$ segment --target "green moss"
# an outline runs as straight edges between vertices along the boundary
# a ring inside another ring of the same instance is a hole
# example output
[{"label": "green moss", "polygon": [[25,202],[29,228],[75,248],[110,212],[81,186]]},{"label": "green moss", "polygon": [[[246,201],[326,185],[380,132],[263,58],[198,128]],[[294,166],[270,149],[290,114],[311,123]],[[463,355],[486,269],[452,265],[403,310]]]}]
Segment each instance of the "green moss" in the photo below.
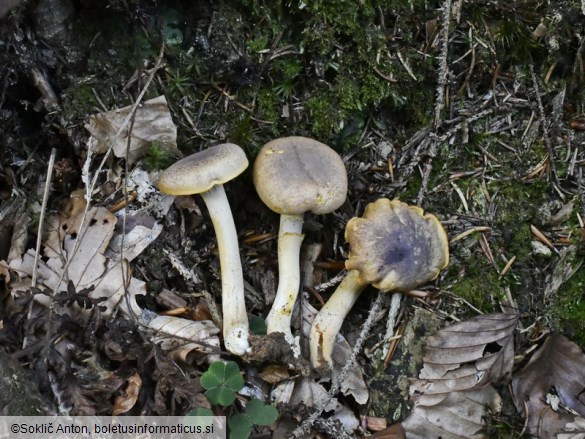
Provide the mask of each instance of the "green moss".
[{"label": "green moss", "polygon": [[97,86],[92,78],[75,85],[74,85],[63,91],[61,98],[64,112],[69,120],[77,117],[83,117],[95,112],[95,110],[99,104],[92,89]]},{"label": "green moss", "polygon": [[279,96],[267,89],[262,89],[258,94],[257,99],[258,117],[263,120],[270,122],[274,124],[278,123],[280,116],[280,101]]},{"label": "green moss", "polygon": [[[251,153],[250,148],[253,148],[253,145],[259,143],[255,141],[255,135],[253,122],[249,115],[244,115],[238,120],[233,124],[229,137],[229,141],[238,144],[246,149]],[[255,152],[251,155],[255,157]]]},{"label": "green moss", "polygon": [[480,256],[472,256],[466,263],[466,268],[464,274],[456,282],[452,287],[452,292],[456,295],[466,300],[475,307],[484,312],[493,312],[496,310],[495,305],[504,299],[504,285],[498,274],[492,265]]},{"label": "green moss", "polygon": [[527,183],[517,180],[512,180],[504,182],[495,182],[487,187],[493,193],[497,192],[498,210],[495,219],[495,225],[498,229],[503,230],[505,235],[503,244],[507,249],[507,253],[517,257],[517,262],[525,262],[532,256],[531,241],[533,237],[529,226],[538,222],[539,209],[548,201],[550,188],[545,181],[539,180]]},{"label": "green moss", "polygon": [[305,106],[308,111],[311,129],[312,133],[317,137],[324,137],[331,138],[337,131],[340,127],[341,118],[339,115],[331,105],[328,96],[329,93],[322,91],[311,97],[305,102]]},{"label": "green moss", "polygon": [[159,170],[168,167],[172,162],[174,158],[169,152],[169,150],[162,147],[157,143],[155,142],[151,144],[147,153],[143,160],[144,168],[149,171],[154,170]]},{"label": "green moss", "polygon": [[583,257],[578,257],[571,262],[576,271],[560,288],[557,293],[548,314],[552,321],[552,328],[566,336],[581,346],[585,346],[585,270],[582,266],[583,262]]},{"label": "green moss", "polygon": [[261,35],[247,42],[247,47],[249,52],[254,53],[260,52],[269,48],[269,42],[267,36]]}]

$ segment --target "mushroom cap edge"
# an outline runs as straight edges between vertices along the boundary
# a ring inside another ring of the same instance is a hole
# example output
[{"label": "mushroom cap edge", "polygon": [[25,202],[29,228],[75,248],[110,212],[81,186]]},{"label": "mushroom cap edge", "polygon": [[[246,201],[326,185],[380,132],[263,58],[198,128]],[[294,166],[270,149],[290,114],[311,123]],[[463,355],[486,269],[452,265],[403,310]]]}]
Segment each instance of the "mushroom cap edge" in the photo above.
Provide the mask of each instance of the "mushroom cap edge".
[{"label": "mushroom cap edge", "polygon": [[[448,237],[438,218],[430,213],[424,214],[423,208],[408,205],[398,200],[390,200],[383,198],[367,205],[363,217],[350,219],[346,227],[345,236],[351,247],[350,255],[345,264],[347,270],[359,270],[359,281],[364,284],[371,284],[382,291],[393,291],[406,292],[436,278],[441,270],[448,265],[449,260]],[[408,227],[404,231],[399,228]]]},{"label": "mushroom cap edge", "polygon": [[246,154],[238,145],[231,143],[222,143],[195,153],[181,159],[159,174],[156,184],[161,192],[171,195],[189,195],[202,193],[210,190],[213,186],[223,184],[233,179],[239,175],[248,167],[249,163]]},{"label": "mushroom cap edge", "polygon": [[253,174],[254,184],[260,198],[270,209],[279,214],[298,215],[310,211],[316,214],[324,214],[332,212],[341,206],[345,201],[348,189],[347,172],[342,159],[333,149],[321,142],[310,138],[299,136],[290,136],[273,140],[264,145],[259,152],[254,165]]}]

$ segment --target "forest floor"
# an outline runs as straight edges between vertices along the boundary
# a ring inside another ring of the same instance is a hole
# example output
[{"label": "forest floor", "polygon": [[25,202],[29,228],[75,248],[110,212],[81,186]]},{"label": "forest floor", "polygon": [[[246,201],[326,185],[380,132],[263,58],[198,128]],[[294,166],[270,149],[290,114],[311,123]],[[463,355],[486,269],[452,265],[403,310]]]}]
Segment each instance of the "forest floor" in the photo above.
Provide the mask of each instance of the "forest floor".
[{"label": "forest floor", "polygon": [[[516,410],[511,380],[554,333],[565,336],[561,344],[580,363],[585,342],[585,243],[584,164],[585,6],[572,1],[542,2],[363,0],[265,2],[261,0],[206,2],[130,0],[43,0],[23,2],[0,20],[0,230],[1,344],[36,382],[47,414],[69,407],[70,414],[187,414],[200,407],[234,419],[233,437],[290,437],[295,426],[312,413],[332,387],[329,380],[270,356],[242,359],[221,350],[221,297],[216,240],[207,210],[200,198],[165,198],[153,187],[158,172],[183,156],[226,141],[242,146],[251,164],[266,141],[293,135],[311,137],[331,146],[342,157],[348,172],[349,190],[346,202],[333,215],[306,215],[301,259],[303,278],[301,303],[293,317],[295,330],[306,344],[305,320],[328,299],[341,279],[349,249],[343,233],[349,219],[362,215],[367,204],[381,198],[400,199],[439,217],[450,239],[450,262],[435,281],[423,286],[424,297],[403,297],[387,331],[391,295],[387,295],[350,373],[355,389],[341,388],[307,437],[335,432],[338,437],[405,437],[387,427],[408,417],[414,406],[408,389],[423,367],[425,340],[439,329],[494,314],[518,316],[505,341],[514,354],[494,385],[502,400],[500,410],[487,411],[459,436],[451,430],[443,437],[548,437]],[[263,205],[253,188],[251,167],[226,187],[239,236],[251,330],[261,337],[278,281],[277,250],[278,216]],[[120,311],[118,303],[97,299],[91,292],[100,288],[136,294],[140,308],[212,325],[201,345],[167,346],[159,334]],[[211,399],[199,379],[217,357],[236,362],[244,387],[228,405]],[[340,362],[348,361],[378,291],[368,287],[341,328],[348,344]],[[82,282],[86,267],[123,263],[127,274],[113,280],[99,271],[101,286]],[[278,421],[266,427],[245,409],[255,399],[278,409]],[[561,394],[561,415],[585,416],[583,393],[577,391],[576,404],[563,400],[560,382],[545,385]],[[88,213],[112,223],[94,233],[94,242],[76,238]],[[145,245],[109,244],[139,226]],[[479,334],[480,360],[493,347]],[[76,253],[70,245],[97,250],[90,255]],[[558,361],[558,366],[568,373],[573,366]],[[414,427],[405,425],[407,435],[414,438]]]}]

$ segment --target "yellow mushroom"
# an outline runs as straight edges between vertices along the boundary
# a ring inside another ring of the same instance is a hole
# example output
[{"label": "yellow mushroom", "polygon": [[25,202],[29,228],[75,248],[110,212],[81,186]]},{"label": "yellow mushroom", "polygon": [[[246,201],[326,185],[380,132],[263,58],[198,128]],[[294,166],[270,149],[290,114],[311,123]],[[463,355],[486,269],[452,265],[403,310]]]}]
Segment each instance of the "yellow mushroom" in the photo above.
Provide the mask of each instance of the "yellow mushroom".
[{"label": "yellow mushroom", "polygon": [[248,166],[248,160],[245,153],[238,145],[227,143],[217,145],[184,158],[171,166],[160,174],[157,183],[158,188],[163,192],[172,195],[185,195],[200,194],[207,206],[217,237],[221,271],[223,327],[224,343],[227,350],[239,356],[249,352],[249,327],[245,304],[243,276],[237,235],[232,214],[223,184],[241,174]]},{"label": "yellow mushroom", "polygon": [[349,257],[345,264],[349,273],[319,312],[313,322],[310,335],[310,354],[313,367],[318,368],[325,364],[332,367],[332,354],[336,337],[348,313],[363,290],[370,284],[384,292],[396,292],[405,293],[436,278],[441,270],[447,266],[449,258],[448,238],[439,220],[433,214],[424,214],[423,210],[416,206],[410,206],[398,200],[379,199],[367,206],[362,218],[352,218],[346,226],[345,237],[351,248]]},{"label": "yellow mushroom", "polygon": [[262,201],[272,210],[281,215],[278,242],[279,282],[274,302],[266,321],[268,333],[282,332],[296,357],[300,356],[299,340],[294,338],[291,329],[291,317],[300,286],[300,269],[299,254],[303,238],[302,229],[304,213],[309,211],[318,214],[330,213],[342,205],[346,198],[348,184],[346,170],[342,160],[336,152],[325,144],[309,138],[294,136],[273,140],[262,147],[255,162],[253,174],[255,187]]}]

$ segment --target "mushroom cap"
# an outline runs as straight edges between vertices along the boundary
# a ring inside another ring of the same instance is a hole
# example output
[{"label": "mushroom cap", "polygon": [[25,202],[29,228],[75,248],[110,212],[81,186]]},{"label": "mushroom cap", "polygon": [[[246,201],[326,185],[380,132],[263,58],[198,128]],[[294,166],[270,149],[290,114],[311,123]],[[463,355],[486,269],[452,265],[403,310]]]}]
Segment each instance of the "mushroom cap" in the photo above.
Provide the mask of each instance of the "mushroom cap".
[{"label": "mushroom cap", "polygon": [[351,218],[346,227],[345,236],[351,247],[350,255],[345,264],[347,269],[359,271],[359,282],[372,285],[383,291],[392,291],[407,292],[436,278],[441,270],[448,265],[449,255],[447,235],[439,220],[432,214],[424,214],[420,207],[408,205],[398,200],[380,199],[368,205],[362,218]]},{"label": "mushroom cap", "polygon": [[323,214],[332,212],[342,205],[346,199],[348,184],[345,166],[339,155],[327,145],[313,139],[297,136],[276,139],[264,145],[260,151],[254,164],[253,177],[255,187],[262,201],[272,210],[280,214],[293,215],[300,215],[311,210],[314,214]]},{"label": "mushroom cap", "polygon": [[224,143],[206,149],[183,158],[162,172],[158,177],[157,186],[161,192],[171,195],[188,195],[206,192],[214,186],[223,184],[239,175],[247,168],[249,163],[245,153],[238,145],[230,143]]}]

